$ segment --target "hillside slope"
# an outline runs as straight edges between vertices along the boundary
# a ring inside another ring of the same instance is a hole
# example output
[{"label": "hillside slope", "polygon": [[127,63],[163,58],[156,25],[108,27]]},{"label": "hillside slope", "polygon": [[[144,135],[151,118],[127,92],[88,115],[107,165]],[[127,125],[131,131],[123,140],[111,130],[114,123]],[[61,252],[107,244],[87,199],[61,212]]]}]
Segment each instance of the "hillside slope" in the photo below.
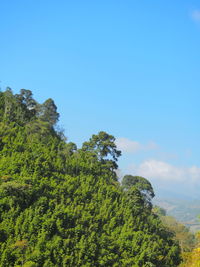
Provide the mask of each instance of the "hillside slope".
[{"label": "hillside slope", "polygon": [[62,133],[55,130],[55,125],[59,116],[53,100],[49,99],[42,104],[36,103],[30,90],[21,90],[20,94],[16,95],[9,89],[0,93],[0,266],[4,267],[21,266],[55,267],[66,266],[78,266],[155,266],[162,267],[177,266],[180,262],[180,248],[173,238],[173,234],[166,230],[158,217],[152,213],[150,206],[145,205],[145,200],[142,193],[138,189],[133,187],[127,191],[123,191],[116,178],[117,159],[121,153],[116,149],[114,137],[104,132],[95,135],[79,149],[72,143],[67,143]]}]

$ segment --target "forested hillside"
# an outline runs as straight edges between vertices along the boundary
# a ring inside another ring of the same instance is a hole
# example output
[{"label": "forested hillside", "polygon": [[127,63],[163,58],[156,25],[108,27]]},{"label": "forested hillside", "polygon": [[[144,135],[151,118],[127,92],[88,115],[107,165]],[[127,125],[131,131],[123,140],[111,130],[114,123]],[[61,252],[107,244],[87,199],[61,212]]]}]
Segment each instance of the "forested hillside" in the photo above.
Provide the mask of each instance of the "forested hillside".
[{"label": "forested hillside", "polygon": [[157,215],[152,212],[151,200],[154,195],[153,189],[150,184],[145,178],[137,177],[130,184],[127,176],[121,187],[116,175],[117,160],[121,153],[116,146],[114,137],[104,132],[94,135],[78,149],[74,143],[68,143],[62,132],[56,131],[55,126],[59,117],[55,103],[52,99],[46,100],[43,104],[39,104],[33,97],[31,91],[22,89],[19,94],[14,94],[9,88],[4,92],[0,92],[0,266],[4,267],[21,266],[32,267],[91,266],[139,267],[144,266],[170,267],[178,266],[181,260],[180,253],[180,248],[172,233],[163,224]]}]

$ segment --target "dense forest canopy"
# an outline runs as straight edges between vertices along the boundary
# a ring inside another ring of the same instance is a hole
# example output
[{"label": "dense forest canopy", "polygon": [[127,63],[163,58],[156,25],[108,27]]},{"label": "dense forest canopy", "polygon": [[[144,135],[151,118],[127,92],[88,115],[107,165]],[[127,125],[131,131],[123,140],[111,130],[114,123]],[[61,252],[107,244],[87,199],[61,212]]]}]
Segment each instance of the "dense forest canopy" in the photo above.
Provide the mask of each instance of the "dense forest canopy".
[{"label": "dense forest canopy", "polygon": [[181,262],[180,248],[171,231],[165,227],[158,215],[152,210],[151,199],[154,195],[153,189],[148,181],[144,177],[125,178],[121,186],[116,176],[117,160],[121,153],[115,145],[115,139],[112,135],[102,132],[94,135],[78,149],[75,143],[67,142],[62,132],[54,130],[59,117],[54,101],[50,98],[40,105],[34,98],[31,91],[22,89],[19,94],[13,94],[12,90],[8,88],[5,92],[0,92],[0,249],[0,266],[4,267],[21,266],[28,267],[92,266],[124,266],[175,267]]}]

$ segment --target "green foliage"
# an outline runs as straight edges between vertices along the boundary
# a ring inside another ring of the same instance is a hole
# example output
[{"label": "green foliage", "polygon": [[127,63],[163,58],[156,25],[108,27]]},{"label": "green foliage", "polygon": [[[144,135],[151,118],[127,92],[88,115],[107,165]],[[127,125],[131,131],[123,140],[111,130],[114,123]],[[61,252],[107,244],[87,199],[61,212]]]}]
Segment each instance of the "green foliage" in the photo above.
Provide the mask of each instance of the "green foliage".
[{"label": "green foliage", "polygon": [[135,188],[140,192],[142,197],[143,197],[144,203],[147,207],[151,208],[152,206],[151,201],[152,199],[155,195],[151,184],[146,178],[138,176],[126,175],[125,175],[122,180],[122,188],[126,191],[130,191],[130,189],[134,187]]},{"label": "green foliage", "polygon": [[32,97],[31,91],[22,90],[20,95],[14,95],[10,89],[0,95],[0,217],[0,266],[5,267],[20,266],[29,267],[92,266],[139,266],[160,266],[164,267],[177,266],[180,261],[180,249],[171,232],[164,227],[160,219],[147,206],[144,191],[152,188],[144,188],[148,183],[131,187],[127,192],[123,190],[118,182],[114,171],[117,167],[116,162],[121,153],[116,149],[114,137],[104,132],[94,135],[89,142],[84,143],[82,149],[77,149],[75,144],[66,142],[61,134],[53,128],[59,116],[54,105],[53,101],[47,100],[42,108]]},{"label": "green foliage", "polygon": [[100,161],[101,165],[101,169],[102,173],[108,170],[112,171],[113,177],[114,178],[115,177],[116,179],[116,173],[113,171],[117,169],[118,165],[117,164],[118,157],[121,155],[121,151],[117,150],[117,149],[114,136],[110,135],[105,132],[102,131],[97,134],[99,135],[93,135],[88,142],[84,142],[82,148],[83,151],[87,151],[91,153],[91,155],[96,156],[99,161]]},{"label": "green foliage", "polygon": [[179,241],[180,247],[182,252],[188,252],[190,251],[194,248],[195,244],[195,238],[194,234],[191,233],[187,227],[180,223],[175,220],[176,219],[170,216],[162,216],[161,219],[165,226],[169,228],[170,231],[174,232],[175,235],[174,238]]},{"label": "green foliage", "polygon": [[180,265],[180,267],[200,267],[200,233],[198,232],[197,232],[195,237],[196,239],[196,244],[194,249],[193,247],[193,250],[188,252],[188,251],[183,253],[183,261]]},{"label": "green foliage", "polygon": [[166,216],[166,210],[156,205],[153,207],[153,212],[159,216]]},{"label": "green foliage", "polygon": [[39,106],[38,111],[38,115],[41,120],[46,121],[52,125],[53,126],[58,121],[59,115],[57,112],[57,108],[53,100],[51,99],[47,99],[43,104]]},{"label": "green foliage", "polygon": [[180,266],[181,267],[187,267],[192,266],[197,267],[200,262],[200,260],[199,253],[200,249],[198,249],[199,245],[197,241],[198,241],[198,239],[194,234],[189,231],[189,229],[182,224],[177,221],[174,217],[166,215],[166,211],[158,206],[154,206],[153,211],[156,214],[160,217],[164,225],[168,228],[170,232],[174,233],[174,240],[178,240],[181,249],[183,261]]}]

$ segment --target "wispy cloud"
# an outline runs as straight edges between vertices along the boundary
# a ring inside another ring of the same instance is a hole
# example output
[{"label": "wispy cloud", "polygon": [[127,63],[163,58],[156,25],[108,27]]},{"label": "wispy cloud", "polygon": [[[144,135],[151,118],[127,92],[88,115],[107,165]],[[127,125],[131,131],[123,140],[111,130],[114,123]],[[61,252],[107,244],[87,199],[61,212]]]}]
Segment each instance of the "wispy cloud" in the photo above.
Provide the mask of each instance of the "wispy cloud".
[{"label": "wispy cloud", "polygon": [[195,9],[197,10],[193,10],[191,13],[191,17],[194,21],[199,22],[200,22],[200,9]]},{"label": "wispy cloud", "polygon": [[170,164],[166,162],[153,159],[149,159],[151,160],[146,160],[140,164],[136,166],[137,165],[131,165],[129,168],[129,172],[130,172],[135,175],[145,176],[148,180],[149,177],[152,181],[154,180],[167,181],[172,182],[170,181],[179,182],[184,182],[193,184],[198,183],[200,182],[200,168],[196,166],[186,167],[178,167]]},{"label": "wispy cloud", "polygon": [[135,153],[141,151],[154,150],[158,148],[158,145],[153,142],[150,142],[145,145],[146,144],[142,144],[136,141],[131,140],[127,138],[121,137],[116,139],[116,144],[119,150],[120,150],[124,153]]},{"label": "wispy cloud", "polygon": [[150,181],[157,191],[156,195],[157,194],[163,195],[162,188],[167,191],[172,192],[179,195],[186,195],[194,197],[199,198],[200,178],[200,166],[184,166],[173,164],[174,158],[176,163],[179,156],[175,154],[163,151],[162,147],[159,147],[155,142],[149,142],[145,144],[126,138],[122,137],[116,139],[116,143],[118,148],[125,154],[126,152],[126,157],[130,163],[133,159],[133,155],[140,152],[139,159],[138,163],[123,167],[118,174],[118,178],[122,179],[123,175],[128,174],[136,175],[145,177]]}]

